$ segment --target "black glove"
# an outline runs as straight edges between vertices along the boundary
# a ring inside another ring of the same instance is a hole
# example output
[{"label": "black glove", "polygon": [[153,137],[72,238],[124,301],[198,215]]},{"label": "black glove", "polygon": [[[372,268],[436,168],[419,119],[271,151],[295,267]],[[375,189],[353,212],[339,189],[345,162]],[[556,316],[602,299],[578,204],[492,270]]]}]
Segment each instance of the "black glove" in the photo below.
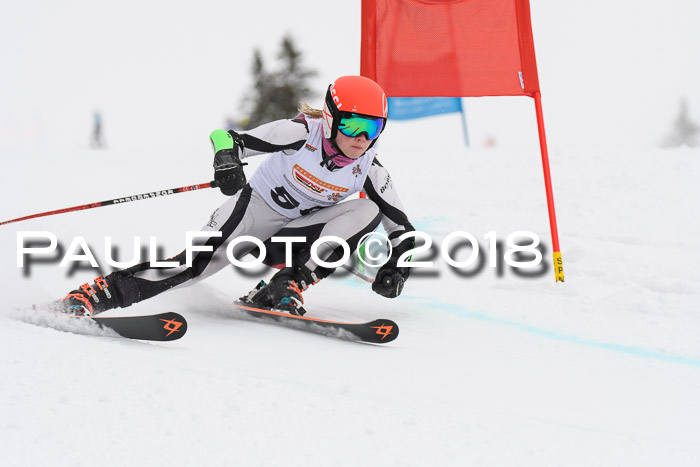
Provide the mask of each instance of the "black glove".
[{"label": "black glove", "polygon": [[405,281],[409,278],[410,268],[402,267],[397,266],[398,259],[401,255],[415,246],[414,239],[415,238],[411,237],[406,239],[394,248],[390,260],[380,268],[372,285],[372,290],[381,295],[388,298],[394,298],[400,295],[403,289]]},{"label": "black glove", "polygon": [[398,297],[403,289],[403,285],[408,277],[409,268],[399,268],[385,264],[379,271],[372,284],[372,289],[380,295],[389,298],[394,298]]},{"label": "black glove", "polygon": [[235,144],[233,148],[219,150],[215,155],[214,161],[215,177],[216,186],[220,188],[221,192],[225,195],[232,196],[245,186],[247,182],[243,167],[247,163],[242,163],[238,155],[239,145]]}]

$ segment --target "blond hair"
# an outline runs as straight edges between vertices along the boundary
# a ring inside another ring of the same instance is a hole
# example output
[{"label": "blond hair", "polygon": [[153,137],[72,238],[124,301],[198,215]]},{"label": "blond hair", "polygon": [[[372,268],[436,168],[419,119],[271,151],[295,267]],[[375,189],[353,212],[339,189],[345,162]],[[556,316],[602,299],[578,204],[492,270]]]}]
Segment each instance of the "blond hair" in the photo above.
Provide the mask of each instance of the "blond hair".
[{"label": "blond hair", "polygon": [[305,115],[310,117],[313,118],[320,118],[324,115],[323,114],[322,110],[316,109],[310,106],[305,102],[302,102],[298,110]]}]

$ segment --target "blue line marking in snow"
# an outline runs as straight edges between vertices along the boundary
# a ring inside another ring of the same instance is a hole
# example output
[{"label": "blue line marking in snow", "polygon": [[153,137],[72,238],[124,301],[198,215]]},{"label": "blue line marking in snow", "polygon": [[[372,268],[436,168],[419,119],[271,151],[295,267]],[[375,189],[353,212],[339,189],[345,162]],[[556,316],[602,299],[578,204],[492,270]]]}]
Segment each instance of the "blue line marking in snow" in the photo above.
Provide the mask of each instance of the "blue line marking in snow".
[{"label": "blue line marking in snow", "polygon": [[[401,297],[421,302],[425,308],[451,312],[460,317],[474,319],[508,326],[538,336],[584,346],[608,350],[635,356],[686,365],[700,368],[700,359],[666,354],[656,351],[643,348],[593,340],[523,323],[490,316],[481,312],[470,311],[458,305],[435,302],[426,302],[425,297],[402,295]],[[367,286],[358,279],[355,281],[347,281],[346,285],[359,286]]]},{"label": "blue line marking in snow", "polygon": [[603,342],[563,333],[523,323],[490,316],[484,313],[470,311],[456,305],[441,303],[427,304],[427,307],[451,312],[461,317],[469,318],[508,326],[526,332],[551,339],[567,342],[590,347],[598,348],[641,357],[687,365],[700,368],[700,359],[670,355],[644,348],[612,343]]}]

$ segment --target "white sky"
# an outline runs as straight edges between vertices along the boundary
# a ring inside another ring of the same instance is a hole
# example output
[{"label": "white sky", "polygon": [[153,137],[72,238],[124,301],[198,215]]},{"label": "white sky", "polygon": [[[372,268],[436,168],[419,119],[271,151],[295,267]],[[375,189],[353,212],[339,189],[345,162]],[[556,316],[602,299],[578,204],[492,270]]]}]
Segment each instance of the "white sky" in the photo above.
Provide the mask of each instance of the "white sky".
[{"label": "white sky", "polygon": [[[47,1],[3,2],[0,29],[0,149],[16,148],[36,140],[76,146],[86,144],[93,109],[102,110],[107,138],[114,144],[126,140],[140,141],[159,130],[169,131],[166,140],[200,141],[222,124],[226,115],[238,116],[237,108],[249,83],[252,48],[261,47],[270,66],[284,32],[292,32],[305,57],[305,63],[320,72],[314,83],[320,91],[314,104],[319,105],[323,90],[336,76],[359,73],[360,43],[360,0],[332,1],[325,0],[245,2],[210,0],[195,2],[134,1],[102,2],[77,0],[57,2]],[[606,0],[531,0],[533,27],[548,138],[551,149],[590,145],[623,146],[656,146],[670,128],[683,95],[689,99],[691,118],[700,122],[700,56],[696,50],[700,40],[700,2],[693,0],[669,0],[665,2]],[[530,98],[469,98],[466,103],[472,142],[478,147],[491,135],[502,145],[537,145],[533,105]]]}]

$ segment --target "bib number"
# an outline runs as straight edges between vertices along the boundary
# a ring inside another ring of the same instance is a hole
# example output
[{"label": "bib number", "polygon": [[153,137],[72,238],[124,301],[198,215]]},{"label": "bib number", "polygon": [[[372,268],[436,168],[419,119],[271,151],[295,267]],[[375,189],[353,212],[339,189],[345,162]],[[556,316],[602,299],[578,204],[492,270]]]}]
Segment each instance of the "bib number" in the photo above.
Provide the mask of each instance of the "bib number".
[{"label": "bib number", "polygon": [[293,210],[301,204],[297,200],[292,197],[289,193],[283,186],[279,186],[274,189],[270,192],[272,198],[281,208],[289,210]]}]

